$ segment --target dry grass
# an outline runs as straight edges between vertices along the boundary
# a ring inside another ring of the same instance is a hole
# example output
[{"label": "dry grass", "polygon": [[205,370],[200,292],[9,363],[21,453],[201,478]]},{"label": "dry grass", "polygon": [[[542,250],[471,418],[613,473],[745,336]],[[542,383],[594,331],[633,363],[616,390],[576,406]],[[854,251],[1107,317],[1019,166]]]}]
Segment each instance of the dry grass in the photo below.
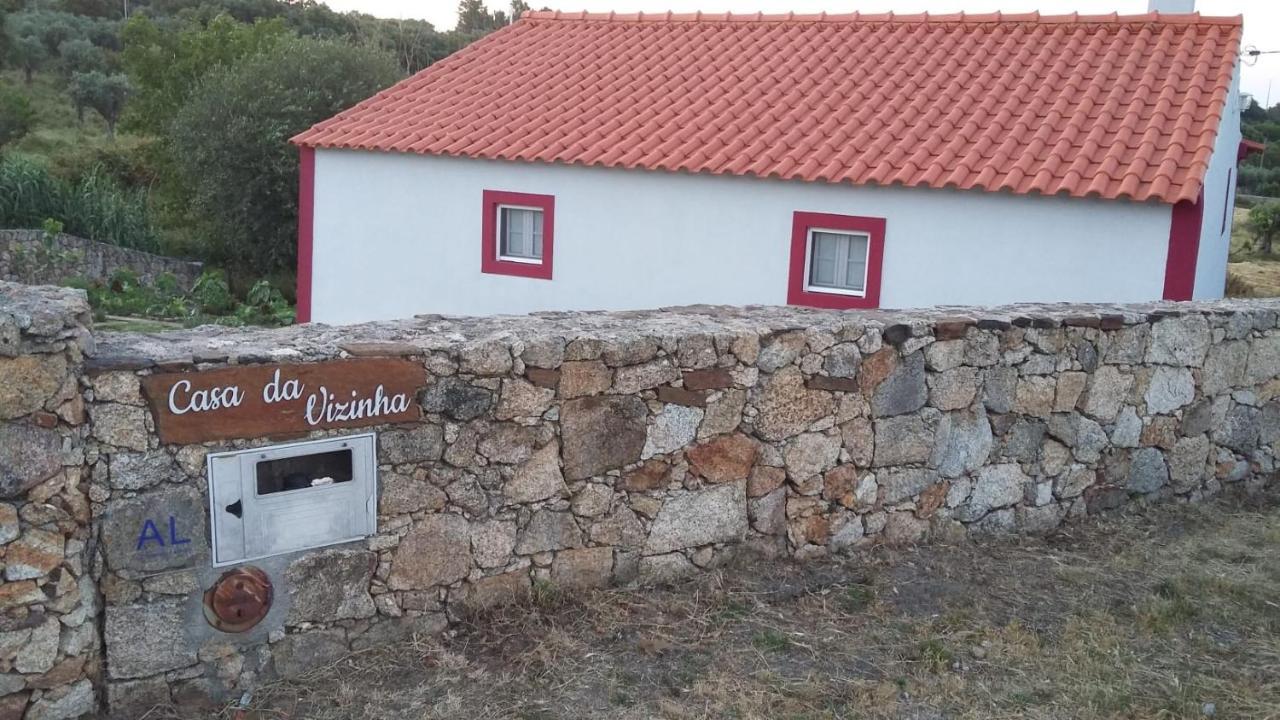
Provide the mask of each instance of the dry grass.
[{"label": "dry grass", "polygon": [[639,719],[766,718],[1202,718],[1207,702],[1219,718],[1280,718],[1280,496],[1248,500],[1166,508],[1072,527],[1052,537],[874,552],[857,559],[796,564],[753,562],[669,588],[605,591],[573,597],[544,593],[541,602],[479,615],[450,637],[357,654],[298,683],[280,683],[259,691],[246,718],[526,719],[579,718]]},{"label": "dry grass", "polygon": [[1245,227],[1249,210],[1242,208],[1235,208],[1234,210],[1227,276],[1226,294],[1230,297],[1280,297],[1280,255],[1265,256],[1255,252],[1248,232]]}]

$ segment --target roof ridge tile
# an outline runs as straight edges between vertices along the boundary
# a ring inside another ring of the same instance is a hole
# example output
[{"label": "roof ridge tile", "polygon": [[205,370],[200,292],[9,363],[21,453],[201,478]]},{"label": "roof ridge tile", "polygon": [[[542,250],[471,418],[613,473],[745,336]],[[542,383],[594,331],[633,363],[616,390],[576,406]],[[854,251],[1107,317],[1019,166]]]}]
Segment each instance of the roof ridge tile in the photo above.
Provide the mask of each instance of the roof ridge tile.
[{"label": "roof ridge tile", "polygon": [[878,13],[771,13],[706,13],[702,12],[676,13],[670,11],[654,13],[535,11],[523,12],[520,20],[572,22],[659,23],[900,23],[1045,24],[1136,24],[1159,23],[1167,24],[1242,25],[1242,15],[1228,16],[1205,15],[1199,12],[1185,13],[1171,13],[1153,12],[1122,15],[1118,13],[1083,15],[1078,13],[1042,15],[1038,12],[1020,13],[927,13],[901,14],[892,12]]}]

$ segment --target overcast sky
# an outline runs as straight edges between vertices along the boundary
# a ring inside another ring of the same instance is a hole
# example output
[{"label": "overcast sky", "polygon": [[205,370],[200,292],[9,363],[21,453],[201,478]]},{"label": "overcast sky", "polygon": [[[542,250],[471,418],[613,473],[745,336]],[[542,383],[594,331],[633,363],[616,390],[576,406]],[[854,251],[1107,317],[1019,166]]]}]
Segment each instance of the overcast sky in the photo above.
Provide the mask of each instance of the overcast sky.
[{"label": "overcast sky", "polygon": [[[569,11],[663,12],[669,10],[677,12],[800,12],[882,12],[891,10],[895,12],[987,12],[995,10],[1018,12],[1037,10],[1043,13],[1110,13],[1138,13],[1146,11],[1148,0],[710,0],[532,0],[528,3],[535,8],[546,7]],[[1280,0],[1197,0],[1196,7],[1201,13],[1215,15],[1245,15],[1244,46],[1280,51]],[[339,11],[357,10],[381,17],[426,19],[440,29],[451,29],[456,23],[457,0],[322,0]],[[1247,60],[1242,75],[1242,89],[1264,101],[1270,91],[1271,103],[1280,102],[1280,53]],[[510,0],[486,0],[491,9],[507,8]]]}]

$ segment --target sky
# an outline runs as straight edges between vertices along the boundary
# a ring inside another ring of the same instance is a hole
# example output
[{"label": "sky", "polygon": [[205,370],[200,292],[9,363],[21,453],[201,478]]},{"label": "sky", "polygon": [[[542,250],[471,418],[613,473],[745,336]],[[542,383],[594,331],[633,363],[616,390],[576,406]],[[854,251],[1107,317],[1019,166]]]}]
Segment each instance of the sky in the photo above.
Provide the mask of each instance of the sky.
[{"label": "sky", "polygon": [[[743,0],[532,0],[528,3],[535,8],[548,7],[565,11],[674,12],[813,12],[935,12],[1024,12],[1037,10],[1045,14],[1078,12],[1087,14],[1118,12],[1124,14],[1146,12],[1148,0]],[[1195,9],[1206,15],[1245,15],[1243,47],[1280,51],[1280,0],[1196,0]],[[356,10],[380,17],[425,19],[444,31],[456,25],[457,0],[322,0],[338,11]],[[1247,60],[1242,72],[1242,89],[1264,103],[1269,94],[1272,104],[1280,102],[1280,52]],[[491,9],[507,8],[510,0],[486,0]]]}]

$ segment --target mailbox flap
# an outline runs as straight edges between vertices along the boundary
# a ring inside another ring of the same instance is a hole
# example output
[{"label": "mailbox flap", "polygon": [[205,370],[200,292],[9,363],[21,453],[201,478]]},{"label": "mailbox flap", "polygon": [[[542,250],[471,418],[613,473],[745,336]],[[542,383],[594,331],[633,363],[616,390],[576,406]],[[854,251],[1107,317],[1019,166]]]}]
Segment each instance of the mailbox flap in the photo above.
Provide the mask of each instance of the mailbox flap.
[{"label": "mailbox flap", "polygon": [[225,533],[229,538],[225,552],[215,553],[215,566],[360,539],[376,532],[376,476],[375,437],[372,433],[258,448],[210,456],[211,517],[215,528],[215,541]]}]

